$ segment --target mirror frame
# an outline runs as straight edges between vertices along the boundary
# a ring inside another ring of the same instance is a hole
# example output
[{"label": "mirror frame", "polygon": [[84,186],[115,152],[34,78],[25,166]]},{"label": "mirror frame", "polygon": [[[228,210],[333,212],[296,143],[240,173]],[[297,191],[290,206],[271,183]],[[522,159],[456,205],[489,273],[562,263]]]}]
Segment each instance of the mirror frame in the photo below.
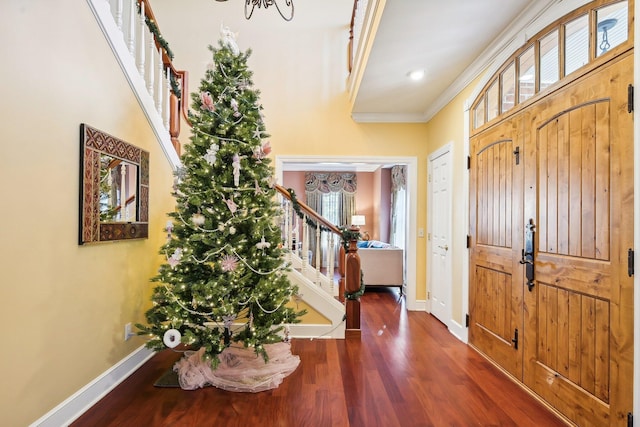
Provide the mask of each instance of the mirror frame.
[{"label": "mirror frame", "polygon": [[[80,191],[79,244],[148,238],[149,205],[149,154],[150,153],[83,123],[80,126]],[[137,166],[136,220],[124,222],[100,222],[100,156],[104,154],[117,158]]]}]

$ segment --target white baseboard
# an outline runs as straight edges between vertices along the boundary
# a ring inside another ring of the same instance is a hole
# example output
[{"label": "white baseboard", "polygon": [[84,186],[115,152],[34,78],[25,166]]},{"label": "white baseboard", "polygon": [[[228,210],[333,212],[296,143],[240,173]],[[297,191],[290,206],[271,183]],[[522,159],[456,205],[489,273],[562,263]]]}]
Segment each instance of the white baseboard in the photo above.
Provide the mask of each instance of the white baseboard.
[{"label": "white baseboard", "polygon": [[326,324],[294,324],[290,325],[290,334],[292,338],[297,338],[302,339],[306,338],[313,339],[323,339],[327,338],[338,339],[345,339],[345,322],[343,321],[336,325]]},{"label": "white baseboard", "polygon": [[31,427],[54,427],[67,426],[75,420],[97,402],[135,371],[154,355],[154,351],[142,346],[120,361],[91,382],[75,393],[32,424]]},{"label": "white baseboard", "polygon": [[468,328],[458,323],[453,320],[451,320],[449,329],[450,333],[460,340],[461,341],[466,344],[468,343]]}]

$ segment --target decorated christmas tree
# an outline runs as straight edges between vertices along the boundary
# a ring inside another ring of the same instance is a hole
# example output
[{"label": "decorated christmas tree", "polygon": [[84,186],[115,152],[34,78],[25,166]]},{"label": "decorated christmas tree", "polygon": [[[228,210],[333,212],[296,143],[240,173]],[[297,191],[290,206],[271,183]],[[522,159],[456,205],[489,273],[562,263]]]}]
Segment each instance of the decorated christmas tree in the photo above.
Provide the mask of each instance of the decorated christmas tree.
[{"label": "decorated christmas tree", "polygon": [[240,52],[233,36],[228,30],[224,30],[217,48],[210,46],[214,61],[208,68],[197,93],[192,93],[192,136],[182,155],[183,166],[177,171],[174,192],[176,207],[167,226],[168,239],[160,251],[167,259],[153,280],[159,283],[152,296],[153,306],[146,314],[148,325],[138,325],[142,334],[149,334],[148,348],[176,347],[181,342],[195,349],[204,349],[204,355],[214,368],[218,363],[218,355],[230,346],[251,348],[267,361],[266,344],[279,342],[288,337],[287,325],[295,322],[302,313],[296,311],[288,304],[297,291],[286,275],[287,266],[284,262],[281,233],[277,220],[281,212],[275,197],[273,170],[270,159],[266,157],[271,151],[264,125],[258,91],[254,89],[247,63],[251,51]]}]

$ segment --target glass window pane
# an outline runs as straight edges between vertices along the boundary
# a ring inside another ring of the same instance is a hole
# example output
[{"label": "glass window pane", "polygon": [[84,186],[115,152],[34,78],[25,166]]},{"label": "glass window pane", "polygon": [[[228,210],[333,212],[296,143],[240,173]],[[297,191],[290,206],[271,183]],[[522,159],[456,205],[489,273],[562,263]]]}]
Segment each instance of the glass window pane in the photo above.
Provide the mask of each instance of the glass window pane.
[{"label": "glass window pane", "polygon": [[601,8],[596,11],[597,21],[597,39],[596,56],[600,56],[616,46],[621,44],[628,39],[628,1],[624,1]]},{"label": "glass window pane", "polygon": [[477,128],[485,124],[485,103],[484,96],[482,99],[475,108],[474,111],[474,128]]},{"label": "glass window pane", "polygon": [[515,103],[515,63],[511,63],[507,68],[502,74],[501,79],[502,90],[501,109],[501,113],[503,113],[514,107]]},{"label": "glass window pane", "polygon": [[536,73],[534,55],[534,47],[532,46],[519,56],[519,73],[518,77],[519,87],[519,103],[524,102],[535,94],[535,79]]},{"label": "glass window pane", "polygon": [[540,91],[551,85],[559,80],[559,62],[558,39],[558,30],[555,30],[540,40]]},{"label": "glass window pane", "polygon": [[589,60],[589,22],[588,15],[584,15],[570,22],[565,25],[565,76],[587,64]]},{"label": "glass window pane", "polygon": [[499,112],[499,87],[496,80],[490,87],[487,92],[487,121],[491,121],[494,118],[498,116]]}]

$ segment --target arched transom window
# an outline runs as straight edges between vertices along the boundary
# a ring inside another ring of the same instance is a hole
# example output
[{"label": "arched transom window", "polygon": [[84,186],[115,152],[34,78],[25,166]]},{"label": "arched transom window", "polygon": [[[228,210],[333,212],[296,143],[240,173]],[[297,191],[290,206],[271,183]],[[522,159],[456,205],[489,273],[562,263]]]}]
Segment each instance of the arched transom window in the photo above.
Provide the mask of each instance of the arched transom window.
[{"label": "arched transom window", "polygon": [[473,103],[471,118],[472,129],[477,129],[524,104],[530,99],[550,88],[557,87],[556,83],[568,77],[580,75],[591,64],[595,64],[600,58],[629,47],[630,36],[629,1],[598,0],[590,3],[557,21],[534,36],[525,45],[512,55],[491,79]]}]

